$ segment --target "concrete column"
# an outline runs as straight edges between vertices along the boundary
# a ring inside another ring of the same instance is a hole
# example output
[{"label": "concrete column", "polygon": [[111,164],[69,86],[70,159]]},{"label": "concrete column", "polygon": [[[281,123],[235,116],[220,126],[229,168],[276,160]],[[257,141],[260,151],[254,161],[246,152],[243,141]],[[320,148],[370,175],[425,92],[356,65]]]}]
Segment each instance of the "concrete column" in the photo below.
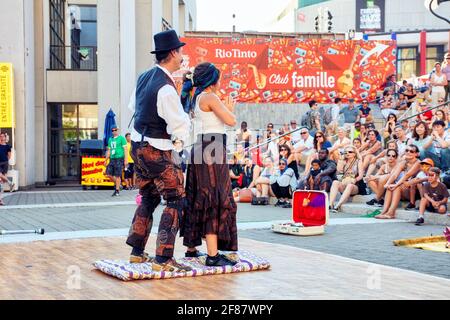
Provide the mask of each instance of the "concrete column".
[{"label": "concrete column", "polygon": [[40,0],[35,0],[34,17],[35,57],[35,142],[35,149],[41,151],[35,157],[35,179],[36,183],[44,183],[47,179],[47,164],[48,160],[47,139],[48,134],[47,123],[46,88],[46,70],[48,65],[49,47],[48,27],[49,25],[49,5],[48,1]]},{"label": "concrete column", "polygon": [[178,19],[179,23],[178,24],[178,28],[180,35],[184,35],[184,34],[186,30],[186,6],[184,3],[179,5]]},{"label": "concrete column", "polygon": [[[33,30],[34,16],[34,4],[33,0],[2,0],[2,7],[5,10],[0,10],[0,61],[12,63],[14,68],[15,100],[16,127],[15,132],[16,165],[15,167],[19,172],[19,183],[20,187],[24,187],[33,185],[35,181],[34,165],[36,156],[42,156],[36,154],[35,141],[35,105],[34,94],[35,90],[34,85],[35,80],[34,61],[34,34]],[[38,153],[43,153],[40,149]]]},{"label": "concrete column", "polygon": [[171,0],[171,24],[173,28],[173,29],[177,31],[177,33],[180,33],[179,16],[179,0]]},{"label": "concrete column", "polygon": [[120,125],[123,134],[130,130],[128,127],[129,122],[133,114],[127,107],[129,102],[129,99],[135,87],[136,77],[136,27],[135,23],[136,19],[135,0],[120,0],[120,82],[121,112]]},{"label": "concrete column", "polygon": [[98,26],[98,94],[99,116],[99,123],[98,127],[99,139],[103,139],[105,116],[111,107],[116,115],[116,121],[120,127],[120,109],[121,101],[120,78],[120,30],[120,5],[119,0],[98,0],[97,14]]},{"label": "concrete column", "polygon": [[[161,19],[159,19],[159,25],[155,24],[153,20],[153,6],[156,6],[154,2],[162,2],[159,0],[154,1],[150,0],[136,0],[136,4],[135,11],[136,15],[135,24],[135,48],[136,46],[135,60],[136,80],[138,75],[148,69],[153,63],[153,58],[150,53],[153,49],[153,29],[158,25],[160,29]],[[158,9],[162,10],[161,5]]]}]

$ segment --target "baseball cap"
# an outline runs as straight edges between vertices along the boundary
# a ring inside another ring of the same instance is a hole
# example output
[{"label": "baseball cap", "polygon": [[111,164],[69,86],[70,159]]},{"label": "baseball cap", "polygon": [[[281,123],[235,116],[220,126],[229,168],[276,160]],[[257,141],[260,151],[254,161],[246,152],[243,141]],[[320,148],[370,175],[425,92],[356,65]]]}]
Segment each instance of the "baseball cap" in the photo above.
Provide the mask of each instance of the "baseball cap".
[{"label": "baseball cap", "polygon": [[434,166],[434,162],[433,160],[429,158],[426,158],[419,163],[421,164],[427,164],[433,167]]}]

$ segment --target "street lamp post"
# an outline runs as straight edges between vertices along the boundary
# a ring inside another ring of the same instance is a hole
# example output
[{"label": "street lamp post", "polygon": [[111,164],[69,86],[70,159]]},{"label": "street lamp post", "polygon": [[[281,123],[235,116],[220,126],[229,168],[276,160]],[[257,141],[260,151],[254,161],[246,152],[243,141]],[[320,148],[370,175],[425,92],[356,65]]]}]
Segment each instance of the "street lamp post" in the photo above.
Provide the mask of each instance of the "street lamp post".
[{"label": "street lamp post", "polygon": [[441,3],[450,1],[450,0],[425,0],[424,3],[425,7],[435,16],[438,18],[443,20],[450,24],[450,20],[437,14],[434,10],[436,10]]},{"label": "street lamp post", "polygon": [[236,15],[234,14],[232,15],[233,21],[233,28],[232,29],[234,34],[236,32],[235,19]]}]

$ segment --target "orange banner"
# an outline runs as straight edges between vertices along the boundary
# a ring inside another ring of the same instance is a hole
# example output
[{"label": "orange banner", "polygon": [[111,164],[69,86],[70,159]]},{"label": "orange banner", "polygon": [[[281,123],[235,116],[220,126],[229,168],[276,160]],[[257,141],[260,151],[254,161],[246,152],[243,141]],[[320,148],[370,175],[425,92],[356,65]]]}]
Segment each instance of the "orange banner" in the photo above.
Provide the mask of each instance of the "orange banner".
[{"label": "orange banner", "polygon": [[396,41],[364,41],[309,39],[305,40],[288,38],[284,39],[240,38],[189,38],[181,39],[188,44],[183,48],[184,60],[182,69],[178,76],[202,62],[213,62],[221,71],[221,82],[220,97],[229,95],[241,103],[303,103],[313,99],[322,103],[330,102],[334,97],[353,98],[357,101],[364,99],[374,99],[376,94],[389,75],[396,73]]}]

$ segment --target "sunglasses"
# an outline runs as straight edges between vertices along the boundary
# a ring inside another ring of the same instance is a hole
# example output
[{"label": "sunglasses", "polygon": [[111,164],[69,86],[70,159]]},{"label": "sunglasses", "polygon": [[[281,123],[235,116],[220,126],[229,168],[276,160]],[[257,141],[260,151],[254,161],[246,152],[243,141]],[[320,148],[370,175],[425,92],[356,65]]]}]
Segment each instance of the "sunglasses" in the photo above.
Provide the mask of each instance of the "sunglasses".
[{"label": "sunglasses", "polygon": [[281,148],[280,151],[287,151],[287,149],[283,148]]},{"label": "sunglasses", "polygon": [[353,154],[356,152],[352,151],[345,151],[344,155],[345,154]]},{"label": "sunglasses", "polygon": [[422,163],[421,166],[424,166],[431,167],[431,165],[426,163]]},{"label": "sunglasses", "polygon": [[387,156],[390,158],[397,158],[397,155],[393,154],[388,154]]},{"label": "sunglasses", "polygon": [[285,166],[285,163],[279,163],[280,166]]},{"label": "sunglasses", "polygon": [[416,151],[415,150],[407,149],[406,148],[405,152],[412,153],[416,153]]},{"label": "sunglasses", "polygon": [[119,131],[116,129],[112,129],[112,133],[113,132]]},{"label": "sunglasses", "polygon": [[318,136],[314,136],[317,138],[323,138],[323,135],[316,135]]},{"label": "sunglasses", "polygon": [[309,133],[307,132],[301,132],[302,135],[307,134]]}]

